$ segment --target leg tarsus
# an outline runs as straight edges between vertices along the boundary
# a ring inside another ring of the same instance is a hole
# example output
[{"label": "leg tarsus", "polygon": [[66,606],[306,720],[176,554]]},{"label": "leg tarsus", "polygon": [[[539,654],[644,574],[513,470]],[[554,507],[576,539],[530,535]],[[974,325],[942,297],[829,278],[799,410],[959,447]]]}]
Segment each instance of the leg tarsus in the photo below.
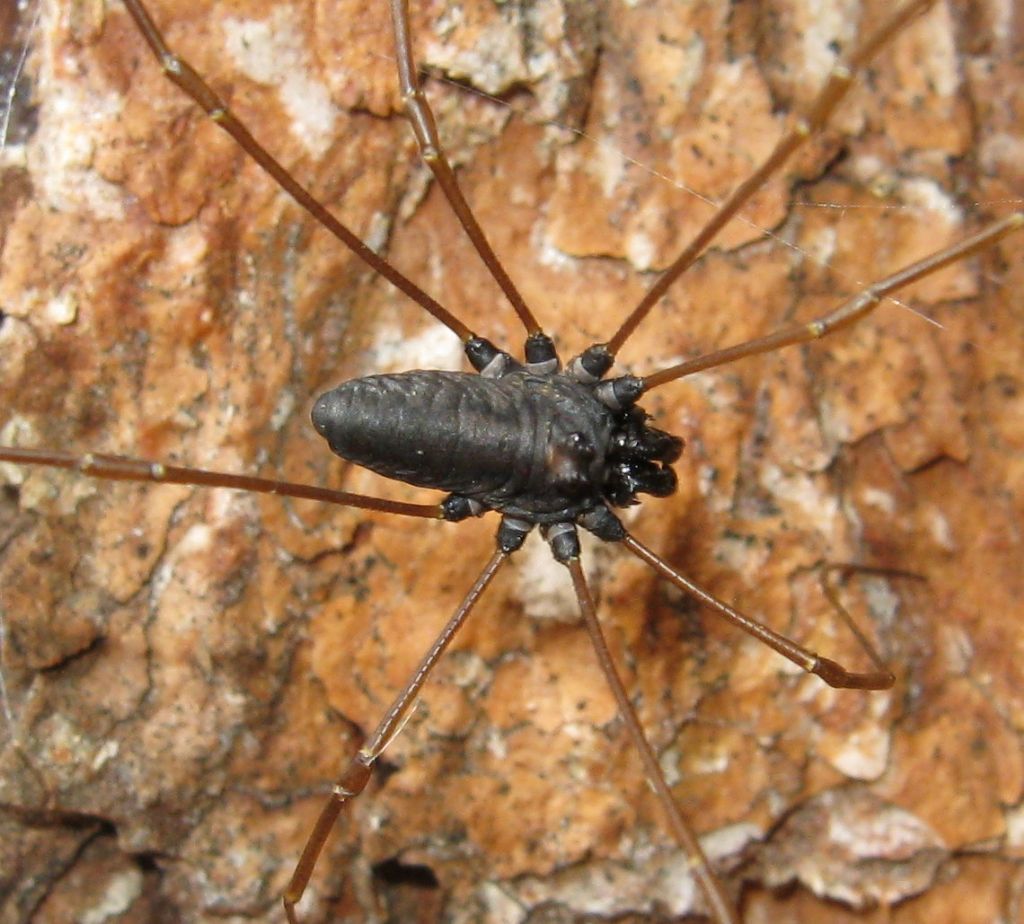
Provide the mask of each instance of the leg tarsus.
[{"label": "leg tarsus", "polygon": [[805,670],[818,676],[831,686],[840,688],[878,690],[890,689],[895,681],[894,675],[888,670],[868,640],[856,627],[849,615],[832,595],[826,590],[826,594],[835,605],[877,669],[866,672],[850,672],[837,662],[822,657],[733,608],[683,576],[631,535],[627,535],[622,541],[627,548],[672,584],[737,627],[767,645],[781,655]]},{"label": "leg tarsus", "polygon": [[815,662],[809,671],[834,688],[868,690],[879,691],[891,689],[895,682],[895,675],[889,671],[876,671],[859,673],[851,672],[835,661],[821,656],[815,656]]}]

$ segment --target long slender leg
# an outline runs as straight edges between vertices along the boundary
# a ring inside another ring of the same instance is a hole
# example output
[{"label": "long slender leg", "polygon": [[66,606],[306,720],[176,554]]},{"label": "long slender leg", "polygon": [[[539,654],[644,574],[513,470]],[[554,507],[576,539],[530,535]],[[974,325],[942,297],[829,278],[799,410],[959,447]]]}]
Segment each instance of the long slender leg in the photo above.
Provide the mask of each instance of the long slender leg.
[{"label": "long slender leg", "polygon": [[1024,227],[1024,212],[1018,212],[949,247],[935,253],[867,287],[826,315],[809,322],[789,325],[773,333],[666,368],[643,378],[644,392],[691,374],[728,363],[744,357],[772,351],[785,346],[812,341],[854,324],[875,309],[886,295],[990,246],[1010,234]]},{"label": "long slender leg", "polygon": [[197,103],[213,121],[232,136],[242,149],[254,159],[294,200],[363,261],[450,329],[465,342],[474,335],[466,326],[387,261],[372,251],[322,205],[258,142],[224,102],[189,63],[172,52],[141,0],[124,0],[125,6],[167,77]]},{"label": "long slender leg", "polygon": [[88,453],[78,455],[56,451],[0,446],[0,461],[16,464],[49,466],[77,471],[90,477],[107,480],[181,484],[209,487],[218,487],[313,500],[343,506],[374,510],[405,516],[438,519],[444,519],[444,507],[438,504],[416,504],[394,501],[309,485],[179,466],[120,456]]},{"label": "long slender leg", "polygon": [[292,924],[297,924],[295,905],[300,901],[325,843],[344,805],[363,791],[370,777],[373,764],[402,729],[428,676],[501,566],[508,559],[508,553],[499,550],[491,558],[453,615],[421,661],[406,687],[399,693],[369,739],[351,760],[336,783],[313,828],[282,899],[287,919]]},{"label": "long slender leg", "polygon": [[433,173],[450,205],[486,266],[503,291],[530,335],[541,332],[539,325],[493,250],[464,197],[442,147],[431,108],[421,89],[412,49],[411,32],[407,0],[389,0],[394,29],[400,88],[407,113],[423,159]]},{"label": "long slender leg", "polygon": [[880,671],[887,670],[879,654],[842,603],[836,590],[828,580],[830,574],[848,575],[856,573],[923,582],[927,579],[920,575],[900,569],[846,563],[834,564],[821,564],[819,571],[819,580],[822,591],[838,615]]},{"label": "long slender leg", "polygon": [[712,915],[719,924],[738,924],[738,918],[719,881],[713,872],[694,831],[679,809],[660,767],[658,759],[644,733],[638,717],[616,668],[597,617],[595,606],[578,557],[574,557],[565,562],[571,576],[575,592],[585,624],[603,673],[617,703],[619,712],[643,764],[646,776],[666,813],[673,836],[687,855],[691,869],[700,886],[707,901]]},{"label": "long slender leg", "polygon": [[824,127],[836,107],[849,90],[858,71],[864,68],[880,49],[889,42],[911,21],[934,5],[935,0],[911,0],[888,18],[850,53],[847,59],[836,64],[824,86],[804,117],[800,118],[759,168],[736,188],[670,267],[662,274],[608,342],[608,351],[614,356],[656,303],[683,272],[691,266],[722,228],[781,167],[790,156],[809,138]]},{"label": "long slender leg", "polygon": [[879,690],[891,689],[895,680],[865,636],[854,627],[853,632],[875,666],[875,670],[864,672],[850,671],[837,662],[819,655],[803,647],[734,609],[676,571],[656,554],[628,533],[622,540],[624,546],[649,565],[668,581],[750,635],[758,639],[789,660],[810,673],[817,675],[833,688]]}]

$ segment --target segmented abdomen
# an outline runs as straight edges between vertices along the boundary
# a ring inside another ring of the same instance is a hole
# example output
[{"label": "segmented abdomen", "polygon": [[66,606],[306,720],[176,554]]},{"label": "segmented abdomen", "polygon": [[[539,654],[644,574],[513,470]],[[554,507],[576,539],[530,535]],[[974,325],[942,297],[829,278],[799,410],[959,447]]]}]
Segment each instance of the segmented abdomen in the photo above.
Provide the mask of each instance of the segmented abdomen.
[{"label": "segmented abdomen", "polygon": [[539,511],[564,507],[567,497],[552,478],[551,465],[565,461],[551,449],[563,442],[569,432],[583,432],[599,452],[584,475],[588,491],[597,491],[601,479],[603,452],[611,425],[606,414],[591,397],[567,390],[556,379],[517,372],[496,380],[458,372],[418,371],[387,375],[374,375],[346,382],[318,399],[312,411],[313,424],[337,455],[391,478],[476,498],[499,510],[507,500],[515,507]]}]

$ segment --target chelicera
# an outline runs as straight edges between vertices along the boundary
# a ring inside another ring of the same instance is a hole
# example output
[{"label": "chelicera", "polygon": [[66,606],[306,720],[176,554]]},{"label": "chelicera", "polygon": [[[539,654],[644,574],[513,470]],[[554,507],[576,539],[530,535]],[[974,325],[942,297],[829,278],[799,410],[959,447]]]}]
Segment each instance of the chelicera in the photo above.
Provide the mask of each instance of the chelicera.
[{"label": "chelicera", "polygon": [[204,484],[311,498],[409,516],[458,520],[492,511],[501,515],[497,550],[410,682],[338,782],[285,894],[285,908],[291,920],[324,842],[343,804],[365,787],[371,766],[402,726],[427,675],[497,571],[535,526],[542,529],[556,559],[567,567],[595,650],[677,840],[687,853],[717,922],[735,921],[734,901],[725,895],[672,796],[608,654],[580,563],[576,526],[623,545],[665,577],[833,686],[873,689],[889,687],[893,677],[881,666],[860,674],[806,650],[702,593],[626,531],[613,509],[633,505],[639,493],[666,497],[676,487],[671,466],[682,450],[681,440],[652,426],[640,403],[644,395],[681,377],[750,355],[820,338],[865,316],[889,293],[984,248],[1021,226],[1021,216],[1011,217],[870,287],[822,318],[644,376],[608,376],[618,352],[674,280],[694,261],[721,227],[809,133],[821,128],[859,68],[910,20],[932,5],[928,2],[909,3],[869,32],[818,98],[806,123],[799,124],[758,172],[734,194],[607,342],[595,344],[565,365],[499,265],[461,197],[434,130],[432,116],[418,90],[405,5],[393,2],[400,75],[413,126],[426,158],[471,237],[513,303],[528,335],[522,363],[477,335],[355,239],[307,195],[248,134],[198,75],[169,51],[141,3],[129,0],[128,8],[167,72],[295,197],[368,262],[460,337],[475,374],[416,372],[356,379],[323,396],[314,407],[314,424],[339,455],[390,477],[451,492],[440,505],[411,505],[271,481],[100,456],[3,449],[0,459],[70,467],[98,477]]}]

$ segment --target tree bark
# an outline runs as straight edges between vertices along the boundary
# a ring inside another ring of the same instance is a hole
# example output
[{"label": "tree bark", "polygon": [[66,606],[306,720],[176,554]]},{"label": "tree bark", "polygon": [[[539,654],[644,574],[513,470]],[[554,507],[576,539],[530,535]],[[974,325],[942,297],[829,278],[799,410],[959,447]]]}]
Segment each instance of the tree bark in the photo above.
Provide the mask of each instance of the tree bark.
[{"label": "tree bark", "polygon": [[[621,549],[588,543],[586,563],[615,656],[677,796],[749,920],[987,922],[1019,915],[1022,893],[1024,502],[1024,266],[1021,235],[912,287],[849,332],[670,383],[643,401],[657,425],[686,439],[677,495],[624,513],[628,528],[696,582],[777,630],[855,669],[869,666],[820,588],[819,563],[855,563],[909,574],[850,575],[839,596],[897,674],[891,693],[834,692],[688,602]],[[0,758],[2,921],[68,921],[102,905],[119,921],[283,920],[278,899],[327,791],[490,556],[496,520],[428,524],[225,491],[103,483],[56,470],[1,467],[0,598],[6,702]],[[32,51],[1,164],[0,443],[128,455],[422,501],[432,497],[333,460],[307,421],[313,397],[341,380],[373,372],[462,366],[459,342],[311,222],[161,74],[120,6],[42,2],[6,45]],[[769,151],[792,113],[808,105],[835,58],[892,6],[886,2],[493,2],[413,3],[416,44],[444,141],[466,195],[507,269],[566,358],[608,336],[720,201]],[[495,580],[365,793],[342,820],[315,873],[304,921],[680,921],[700,909],[581,630],[565,571],[534,541]],[[1022,29],[1017,10],[981,0],[940,4],[884,50],[826,131],[771,181],[626,343],[620,368],[639,374],[821,314],[867,284],[1019,208],[1024,192]],[[524,333],[421,164],[400,108],[384,3],[153,2],[151,11],[172,45],[210,81],[268,149],[355,231],[474,330],[519,353]]]}]

